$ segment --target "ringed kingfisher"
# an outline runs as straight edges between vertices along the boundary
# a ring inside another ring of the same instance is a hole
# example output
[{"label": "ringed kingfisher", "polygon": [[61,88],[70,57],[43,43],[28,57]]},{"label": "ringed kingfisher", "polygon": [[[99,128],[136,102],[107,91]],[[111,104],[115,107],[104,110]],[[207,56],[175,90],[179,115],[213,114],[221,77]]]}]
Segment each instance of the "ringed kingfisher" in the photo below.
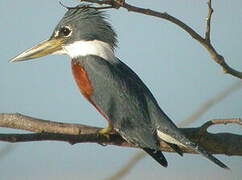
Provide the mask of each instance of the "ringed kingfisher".
[{"label": "ringed kingfisher", "polygon": [[155,98],[147,87],[134,71],[116,57],[114,51],[117,44],[117,36],[115,32],[108,21],[104,12],[91,7],[80,5],[74,8],[69,8],[54,30],[50,38],[27,50],[12,59],[11,62],[17,62],[40,57],[51,54],[66,54],[70,56],[72,72],[78,87],[81,93],[108,122],[108,126],[98,132],[106,136],[110,131],[114,130],[118,133],[128,142],[142,149],[154,158],[160,164],[166,168],[168,164],[167,161],[160,149],[160,140],[166,143],[179,154],[183,155],[179,146],[183,146],[191,149],[201,154],[219,166],[228,169],[227,166],[208,152],[199,145],[187,139],[167,115],[163,112]]}]

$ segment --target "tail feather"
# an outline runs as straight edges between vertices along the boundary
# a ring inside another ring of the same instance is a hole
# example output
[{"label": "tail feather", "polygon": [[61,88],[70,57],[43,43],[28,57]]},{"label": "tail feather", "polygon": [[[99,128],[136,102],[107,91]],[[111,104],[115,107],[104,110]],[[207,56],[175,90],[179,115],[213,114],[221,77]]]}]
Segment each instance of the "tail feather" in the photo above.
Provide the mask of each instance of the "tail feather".
[{"label": "tail feather", "polygon": [[207,151],[202,147],[199,145],[192,142],[186,138],[183,138],[182,141],[184,142],[179,141],[187,147],[199,153],[205,157],[209,160],[211,161],[220,167],[226,169],[231,169],[222,162],[215,157]]},{"label": "tail feather", "polygon": [[222,162],[215,157],[207,151],[202,147],[196,144],[185,138],[181,139],[183,140],[183,142],[179,141],[187,147],[199,153],[205,157],[209,160],[211,161],[220,167],[225,169],[229,169],[229,167],[227,166]]},{"label": "tail feather", "polygon": [[158,151],[153,149],[147,148],[143,148],[143,150],[151,156],[161,165],[165,167],[169,166],[168,165],[168,163],[165,157],[161,151]]},{"label": "tail feather", "polygon": [[[208,152],[202,147],[197,144],[196,144],[191,141],[184,135],[179,131],[175,125],[169,124],[172,125],[168,128],[169,132],[163,130],[165,129],[159,129],[157,130],[157,134],[159,137],[159,138],[168,143],[174,150],[180,154],[179,148],[177,148],[177,144],[179,146],[181,145],[191,149],[199,153],[220,167],[225,169],[229,169],[229,167]],[[169,120],[168,118],[169,122],[172,122]],[[170,142],[172,144],[169,144]],[[175,143],[175,147],[174,145]]]},{"label": "tail feather", "polygon": [[166,142],[167,144],[179,154],[182,155],[182,153],[181,149],[177,146],[181,145],[191,149],[201,154],[208,159],[214,163],[222,168],[226,169],[230,169],[227,166],[211,154],[208,152],[202,147],[194,143],[185,137],[181,132],[177,131],[177,129],[173,129],[173,133],[171,136],[171,133],[165,133],[160,130],[158,130],[158,134],[159,138]]},{"label": "tail feather", "polygon": [[222,162],[215,157],[204,149],[202,147],[198,146],[193,150],[195,150],[211,161],[214,162],[214,163],[222,168],[230,170],[228,169],[231,169]]},{"label": "tail feather", "polygon": [[181,156],[183,156],[183,152],[179,146],[175,144],[170,143],[165,141],[166,145],[167,144],[175,151]]}]

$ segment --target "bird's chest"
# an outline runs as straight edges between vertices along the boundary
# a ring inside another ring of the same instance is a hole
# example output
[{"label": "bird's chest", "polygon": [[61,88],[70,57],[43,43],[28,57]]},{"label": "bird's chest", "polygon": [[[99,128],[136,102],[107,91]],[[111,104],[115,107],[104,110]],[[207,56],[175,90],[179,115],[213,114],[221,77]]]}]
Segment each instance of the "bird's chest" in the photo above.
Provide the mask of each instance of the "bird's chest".
[{"label": "bird's chest", "polygon": [[84,96],[85,97],[88,99],[90,99],[90,98],[93,93],[93,89],[87,73],[84,68],[80,63],[76,62],[72,62],[72,72],[76,82],[78,86],[80,91]]}]

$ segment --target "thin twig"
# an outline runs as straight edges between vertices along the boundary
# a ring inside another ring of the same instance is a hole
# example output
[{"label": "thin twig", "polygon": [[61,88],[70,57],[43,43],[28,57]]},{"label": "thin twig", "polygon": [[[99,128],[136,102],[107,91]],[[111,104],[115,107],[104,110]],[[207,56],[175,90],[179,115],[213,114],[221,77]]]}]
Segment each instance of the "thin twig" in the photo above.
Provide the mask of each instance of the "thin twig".
[{"label": "thin twig", "polygon": [[240,118],[236,118],[234,119],[222,119],[224,120],[218,119],[220,120],[215,119],[207,122],[200,127],[200,133],[201,135],[205,134],[205,133],[210,126],[214,125],[225,124],[223,125],[232,124],[237,124],[242,126],[242,120]]},{"label": "thin twig", "polygon": [[208,0],[207,5],[208,3],[208,15],[206,19],[207,23],[206,31],[205,36],[205,40],[206,38],[207,43],[210,43],[210,39],[211,29],[211,19],[213,11],[212,4],[212,0]]}]

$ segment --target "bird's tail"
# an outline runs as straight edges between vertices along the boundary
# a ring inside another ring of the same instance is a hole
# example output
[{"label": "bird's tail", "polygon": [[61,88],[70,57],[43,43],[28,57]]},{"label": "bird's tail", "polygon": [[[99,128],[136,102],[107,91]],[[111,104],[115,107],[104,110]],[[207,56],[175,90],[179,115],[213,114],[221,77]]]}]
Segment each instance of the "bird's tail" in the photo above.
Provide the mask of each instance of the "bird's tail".
[{"label": "bird's tail", "polygon": [[222,162],[215,157],[207,151],[202,147],[199,145],[192,142],[186,138],[185,138],[183,134],[183,138],[179,138],[180,140],[179,142],[184,145],[184,146],[189,148],[199,153],[205,157],[209,160],[211,161],[222,168],[227,169],[229,169],[229,167],[227,166]]},{"label": "bird's tail", "polygon": [[148,148],[143,148],[143,150],[151,156],[161,165],[165,167],[169,166],[168,165],[168,163],[165,157],[161,151]]},{"label": "bird's tail", "polygon": [[205,149],[200,146],[195,146],[194,148],[194,145],[192,149],[201,154],[208,159],[222,168],[230,170],[228,169],[231,169],[222,162],[215,157],[211,154],[205,150]]},{"label": "bird's tail", "polygon": [[[162,112],[162,120],[160,123],[159,121],[157,126],[161,127],[157,130],[157,133],[158,137],[169,144],[174,144],[180,146],[184,146],[195,151],[196,152],[201,154],[209,160],[211,161],[222,168],[227,169],[229,169],[229,167],[215,157],[204,149],[204,148],[186,138],[186,137],[176,126],[169,118],[166,114]],[[182,154],[176,146],[171,146],[171,148],[172,148],[181,155]],[[167,132],[167,130],[168,128],[169,132]],[[166,125],[164,128],[164,124]]]}]

